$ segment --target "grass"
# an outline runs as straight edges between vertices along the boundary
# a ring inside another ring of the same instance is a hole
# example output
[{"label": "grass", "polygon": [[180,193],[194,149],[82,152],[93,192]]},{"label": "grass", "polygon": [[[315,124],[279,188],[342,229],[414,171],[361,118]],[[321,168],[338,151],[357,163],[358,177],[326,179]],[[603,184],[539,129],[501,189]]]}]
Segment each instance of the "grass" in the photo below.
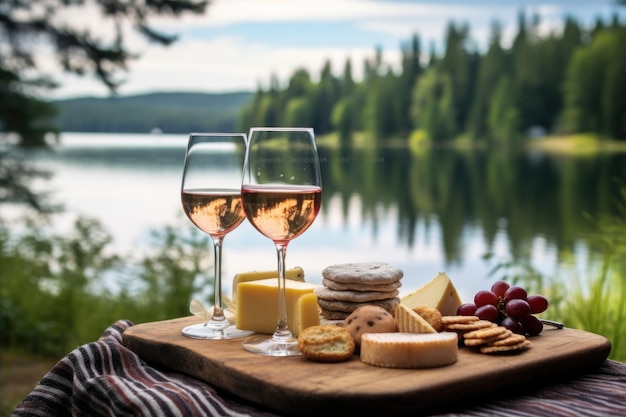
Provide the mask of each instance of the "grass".
[{"label": "grass", "polygon": [[566,136],[549,136],[544,138],[531,140],[527,141],[527,146],[531,149],[537,149],[545,152],[556,153],[564,155],[577,155],[582,156],[586,155],[593,156],[599,153],[608,152],[626,152],[626,141],[607,140],[602,138],[596,134],[586,134],[582,133]]},{"label": "grass", "polygon": [[28,393],[37,385],[39,381],[55,364],[55,360],[45,359],[15,352],[1,351],[0,354],[0,415],[8,416],[11,412]]}]

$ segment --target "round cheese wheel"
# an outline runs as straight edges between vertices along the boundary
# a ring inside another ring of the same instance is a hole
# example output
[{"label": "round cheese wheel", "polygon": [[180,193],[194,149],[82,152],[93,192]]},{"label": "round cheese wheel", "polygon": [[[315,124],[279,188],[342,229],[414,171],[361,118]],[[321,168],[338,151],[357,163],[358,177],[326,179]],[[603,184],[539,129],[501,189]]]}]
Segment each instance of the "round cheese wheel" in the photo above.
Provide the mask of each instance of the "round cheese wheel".
[{"label": "round cheese wheel", "polygon": [[450,332],[419,334],[394,332],[396,333],[367,333],[362,335],[360,353],[361,362],[374,366],[394,368],[428,368],[449,365],[457,361],[458,353],[458,337],[456,333]]}]

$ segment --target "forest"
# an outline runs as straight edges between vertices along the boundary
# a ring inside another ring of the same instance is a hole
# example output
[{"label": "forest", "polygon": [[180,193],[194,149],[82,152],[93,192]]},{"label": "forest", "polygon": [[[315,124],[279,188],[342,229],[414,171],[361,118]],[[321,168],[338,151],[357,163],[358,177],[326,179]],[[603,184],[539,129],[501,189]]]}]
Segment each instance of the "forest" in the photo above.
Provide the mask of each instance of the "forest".
[{"label": "forest", "polygon": [[353,63],[348,59],[340,76],[334,76],[328,61],[316,78],[304,68],[294,72],[284,87],[273,75],[267,89],[258,88],[248,106],[242,111],[239,122],[240,130],[255,125],[313,126],[317,134],[337,133],[345,142],[358,132],[362,132],[372,140],[410,137],[436,142],[456,140],[483,141],[502,144],[518,142],[530,136],[589,133],[601,138],[626,140],[626,57],[623,53],[623,46],[626,42],[626,26],[615,16],[609,24],[598,19],[592,28],[585,28],[573,18],[565,18],[562,31],[558,33],[541,34],[539,18],[519,13],[517,31],[509,48],[503,45],[503,27],[493,22],[487,50],[481,53],[472,38],[469,25],[449,23],[445,36],[445,51],[439,55],[432,51],[425,55],[418,34],[402,46],[400,69],[396,70],[384,63],[382,49],[377,49],[374,58],[364,62],[364,78],[360,82],[353,79]]},{"label": "forest", "polygon": [[194,131],[233,131],[236,127],[237,116],[243,105],[249,101],[251,92],[237,92],[216,94],[206,93],[167,93],[163,92],[129,96],[99,98],[85,97],[54,101],[53,103],[59,110],[56,122],[62,132],[140,133],[147,133],[156,129],[164,133],[186,133]]}]

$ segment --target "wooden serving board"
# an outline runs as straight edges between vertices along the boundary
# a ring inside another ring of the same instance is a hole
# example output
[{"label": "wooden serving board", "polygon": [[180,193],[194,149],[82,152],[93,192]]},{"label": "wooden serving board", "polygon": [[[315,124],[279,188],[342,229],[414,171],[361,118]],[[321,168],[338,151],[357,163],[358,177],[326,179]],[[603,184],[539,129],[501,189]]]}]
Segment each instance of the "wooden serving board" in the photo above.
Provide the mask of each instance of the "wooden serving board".
[{"label": "wooden serving board", "polygon": [[460,348],[457,363],[444,367],[429,369],[395,369],[374,367],[362,363],[357,355],[347,362],[326,364],[309,361],[301,357],[269,357],[245,352],[241,346],[242,339],[218,341],[188,339],[181,334],[182,327],[198,322],[198,318],[188,317],[172,320],[134,325],[124,332],[124,344],[144,360],[197,378],[254,403],[291,416],[350,415],[380,413],[387,415],[417,412],[437,408],[512,386],[522,386],[532,381],[599,364],[607,358],[612,346],[606,338],[592,333],[565,328],[557,329],[546,326],[541,335],[530,338],[531,348],[521,353],[504,355],[492,355],[482,354],[465,347]]}]

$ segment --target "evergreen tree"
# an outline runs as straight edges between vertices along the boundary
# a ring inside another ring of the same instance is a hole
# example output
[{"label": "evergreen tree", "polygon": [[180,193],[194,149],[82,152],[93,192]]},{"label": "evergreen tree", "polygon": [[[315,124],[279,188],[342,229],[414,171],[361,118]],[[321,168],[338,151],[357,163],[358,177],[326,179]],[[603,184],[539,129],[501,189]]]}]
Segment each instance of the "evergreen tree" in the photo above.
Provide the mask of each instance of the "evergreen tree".
[{"label": "evergreen tree", "polygon": [[338,100],[333,108],[331,118],[333,128],[339,133],[340,140],[345,144],[352,138],[352,134],[357,128],[357,115],[355,98],[356,86],[352,74],[352,67],[351,60],[347,58],[344,68],[343,75],[340,81],[340,92]]},{"label": "evergreen tree", "polygon": [[626,82],[624,81],[626,72],[626,58],[622,52],[624,43],[626,39],[626,28],[613,29],[609,28],[596,33],[591,44],[577,50],[572,59],[566,75],[564,95],[565,105],[562,122],[566,132],[597,132],[604,136],[617,139],[626,139]]},{"label": "evergreen tree", "polygon": [[[37,54],[40,50],[39,46],[45,44],[53,47],[59,63],[65,71],[80,75],[89,74],[97,78],[113,91],[121,82],[116,78],[120,71],[126,71],[128,62],[135,57],[127,45],[127,23],[131,25],[149,40],[163,44],[171,44],[177,37],[155,30],[148,21],[154,16],[178,16],[186,12],[202,13],[208,4],[208,0],[146,0],[139,2],[119,0],[96,0],[92,2],[59,0],[12,0],[2,2],[0,14],[0,103],[15,99],[29,108],[15,110],[5,105],[0,111],[0,132],[7,132],[7,128],[20,135],[22,146],[43,145],[43,131],[51,129],[47,124],[51,111],[50,106],[37,99],[39,90],[52,88],[54,84],[46,75],[41,73]],[[71,7],[80,11],[87,11],[91,6],[95,6],[101,18],[100,24],[109,27],[114,36],[105,36],[106,30],[90,31],[83,28],[82,22],[68,23],[61,15]],[[37,74],[28,79],[21,74],[32,73]]]},{"label": "evergreen tree", "polygon": [[502,27],[498,22],[493,22],[492,27],[488,50],[484,56],[480,61],[477,78],[477,83],[468,121],[468,133],[475,139],[481,139],[489,136],[489,123],[488,119],[490,102],[500,79],[508,74],[510,70],[509,66],[508,57],[501,45]]},{"label": "evergreen tree", "polygon": [[278,125],[289,126],[303,126],[308,127],[313,126],[314,110],[313,89],[314,87],[308,71],[304,69],[298,69],[290,79],[287,87],[281,96],[281,100],[279,121]]},{"label": "evergreen tree", "polygon": [[331,115],[334,107],[339,97],[339,82],[332,73],[330,61],[326,61],[321,73],[319,82],[315,88],[312,102],[313,106],[313,126],[317,132],[322,134],[332,132],[332,126]]},{"label": "evergreen tree", "polygon": [[452,98],[451,109],[453,113],[455,130],[451,131],[453,136],[461,132],[466,125],[473,94],[474,83],[477,61],[476,56],[467,49],[469,37],[469,28],[466,24],[458,28],[454,23],[449,23],[446,36],[446,46],[444,55],[438,65],[438,69],[447,74],[451,83]]},{"label": "evergreen tree", "polygon": [[401,71],[398,77],[396,91],[396,97],[393,102],[394,111],[396,118],[397,133],[405,135],[412,130],[412,125],[410,115],[411,96],[414,86],[422,72],[422,66],[420,60],[421,50],[419,37],[415,34],[409,44],[402,47],[402,60]]},{"label": "evergreen tree", "polygon": [[449,74],[439,70],[435,67],[431,67],[425,71],[416,85],[413,92],[413,99],[411,109],[411,114],[413,123],[416,128],[425,132],[430,139],[434,141],[440,141],[452,138],[457,130],[456,123],[455,113],[453,109],[453,84]]}]

